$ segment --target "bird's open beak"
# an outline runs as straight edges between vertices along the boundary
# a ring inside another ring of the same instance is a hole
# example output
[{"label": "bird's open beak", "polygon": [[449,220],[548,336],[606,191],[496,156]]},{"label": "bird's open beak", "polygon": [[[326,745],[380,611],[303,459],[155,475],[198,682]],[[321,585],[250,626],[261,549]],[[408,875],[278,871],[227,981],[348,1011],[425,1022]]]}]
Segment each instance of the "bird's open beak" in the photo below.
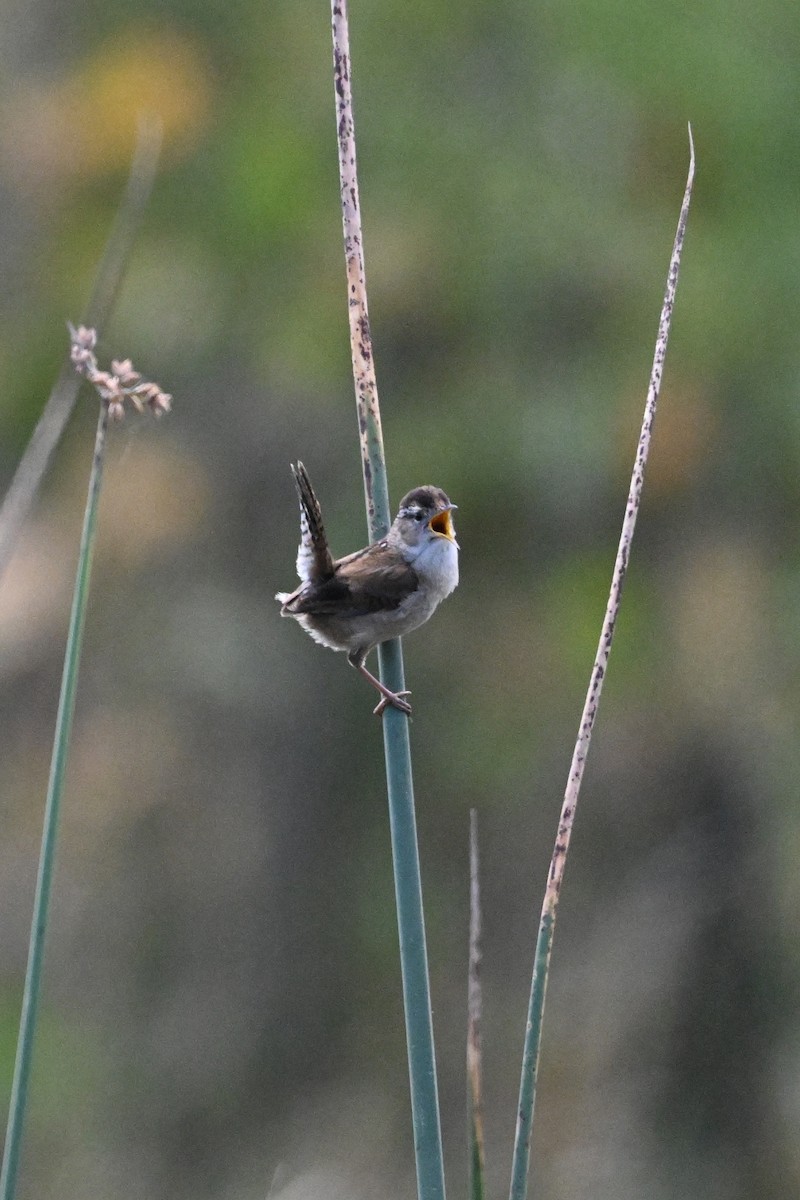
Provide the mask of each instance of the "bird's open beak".
[{"label": "bird's open beak", "polygon": [[457,545],[451,513],[457,506],[453,505],[446,509],[436,514],[428,523],[428,527],[433,533],[446,538]]}]

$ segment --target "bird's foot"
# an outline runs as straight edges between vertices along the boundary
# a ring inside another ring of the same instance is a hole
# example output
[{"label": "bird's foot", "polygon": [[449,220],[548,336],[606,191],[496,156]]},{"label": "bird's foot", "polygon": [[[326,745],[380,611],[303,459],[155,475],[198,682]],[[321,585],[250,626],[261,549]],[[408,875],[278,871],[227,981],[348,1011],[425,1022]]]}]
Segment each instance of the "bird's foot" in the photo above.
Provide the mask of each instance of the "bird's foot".
[{"label": "bird's foot", "polygon": [[373,711],[375,715],[382,715],[387,706],[391,705],[410,717],[412,713],[411,705],[403,697],[410,695],[411,691],[405,690],[393,692],[383,684],[380,680],[370,673],[359,658],[351,655],[349,661],[369,683],[381,693],[382,698]]},{"label": "bird's foot", "polygon": [[373,711],[375,715],[382,715],[387,706],[392,706],[409,716],[413,715],[411,706],[403,697],[410,695],[411,691],[405,690],[396,693],[390,692],[386,692]]}]

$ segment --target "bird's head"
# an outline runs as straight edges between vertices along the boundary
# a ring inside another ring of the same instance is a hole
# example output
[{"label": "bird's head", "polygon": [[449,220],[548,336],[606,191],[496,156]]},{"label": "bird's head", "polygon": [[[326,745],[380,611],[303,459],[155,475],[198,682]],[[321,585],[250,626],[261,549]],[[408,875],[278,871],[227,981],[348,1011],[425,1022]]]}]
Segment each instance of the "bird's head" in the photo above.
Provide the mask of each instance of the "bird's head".
[{"label": "bird's head", "polygon": [[452,513],[457,507],[439,487],[423,486],[410,491],[402,500],[393,527],[397,534],[408,547],[418,547],[442,537],[458,548],[452,517]]}]

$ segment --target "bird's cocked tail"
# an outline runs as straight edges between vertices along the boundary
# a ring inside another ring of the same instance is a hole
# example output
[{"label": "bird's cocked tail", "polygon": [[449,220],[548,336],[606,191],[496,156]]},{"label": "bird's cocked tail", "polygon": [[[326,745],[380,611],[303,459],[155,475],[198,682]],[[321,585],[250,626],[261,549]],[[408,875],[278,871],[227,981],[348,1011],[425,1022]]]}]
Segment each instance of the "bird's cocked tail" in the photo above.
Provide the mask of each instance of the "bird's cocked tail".
[{"label": "bird's cocked tail", "polygon": [[300,504],[300,514],[301,536],[297,559],[297,573],[302,582],[317,581],[330,577],[333,573],[333,561],[324,528],[320,506],[303,463],[299,461],[291,465]]}]

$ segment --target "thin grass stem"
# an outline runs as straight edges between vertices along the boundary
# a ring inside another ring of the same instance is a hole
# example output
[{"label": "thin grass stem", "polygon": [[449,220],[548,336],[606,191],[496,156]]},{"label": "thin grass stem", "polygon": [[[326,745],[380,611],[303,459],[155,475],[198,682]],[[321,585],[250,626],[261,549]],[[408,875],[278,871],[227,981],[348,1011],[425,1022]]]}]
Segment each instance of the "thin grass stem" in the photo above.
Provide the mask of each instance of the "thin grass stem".
[{"label": "thin grass stem", "polygon": [[[160,152],[161,124],[153,118],[141,118],[137,141],[127,184],[95,278],[92,294],[80,323],[100,329],[105,326],[112,312],[134,241],[151,193]],[[0,508],[0,577],[8,565],[21,527],[32,505],[46,471],[51,456],[62,435],[75,404],[80,382],[66,356],[57,379]]]},{"label": "thin grass stem", "polygon": [[[404,1002],[419,1200],[444,1200],[445,1186],[426,945],[407,715],[388,705],[382,719]],[[390,525],[389,498],[380,413],[368,314],[351,87],[351,64],[346,0],[332,0],[333,63],[351,348],[369,536],[374,541],[384,536]],[[378,647],[381,681],[395,693],[405,689],[401,641],[395,640]]]},{"label": "thin grass stem", "polygon": [[105,454],[108,413],[107,405],[101,402],[82,531],[59,700],[47,795],[19,1032],[0,1184],[0,1200],[14,1200],[26,1110],[39,1001],[60,808],[70,736],[95,537],[96,520]]},{"label": "thin grass stem", "polygon": [[473,808],[470,813],[470,920],[468,986],[467,1071],[468,1144],[469,1150],[469,1200],[483,1200],[485,1193],[485,1153],[484,1148],[481,1026],[482,1022],[481,945],[481,908],[479,866],[477,812]]},{"label": "thin grass stem", "polygon": [[536,946],[524,1047],[509,1200],[524,1200],[527,1192],[531,1138],[545,1001],[557,908],[584,770],[612,644],[642,492],[666,353],[695,171],[694,144],[689,126],[690,165],[670,262],[643,419],[607,606],[572,759],[542,909]]}]

